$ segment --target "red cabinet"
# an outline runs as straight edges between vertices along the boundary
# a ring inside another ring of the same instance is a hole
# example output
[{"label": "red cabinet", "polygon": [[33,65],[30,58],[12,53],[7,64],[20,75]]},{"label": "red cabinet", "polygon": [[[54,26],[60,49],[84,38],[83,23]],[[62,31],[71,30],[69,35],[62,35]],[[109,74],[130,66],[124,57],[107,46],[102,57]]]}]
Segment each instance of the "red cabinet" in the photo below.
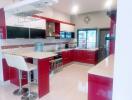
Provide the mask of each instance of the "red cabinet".
[{"label": "red cabinet", "polygon": [[63,64],[66,64],[71,62],[72,60],[73,62],[72,53],[74,51],[70,50],[67,50],[69,51],[63,51],[62,54]]},{"label": "red cabinet", "polygon": [[5,59],[2,59],[3,71],[3,75],[4,81],[10,80],[9,79],[9,68]]},{"label": "red cabinet", "polygon": [[104,77],[91,74],[89,74],[88,77],[88,100],[112,100],[112,94],[113,80],[112,78]]},{"label": "red cabinet", "polygon": [[91,64],[97,64],[97,60],[98,62],[97,57],[98,51],[94,51],[84,50],[73,50],[72,52],[73,60],[79,62]]},{"label": "red cabinet", "polygon": [[47,94],[50,90],[50,86],[48,85],[50,84],[49,81],[50,83],[49,79],[50,67],[50,62],[49,62],[51,58],[48,58],[44,59],[38,59],[38,92],[39,98]]},{"label": "red cabinet", "polygon": [[[10,82],[14,84],[15,85],[19,86],[19,81],[18,70],[15,68],[10,67]],[[22,72],[22,85],[28,84],[27,83],[27,72],[23,71]]]},{"label": "red cabinet", "polygon": [[[9,67],[5,59],[2,59],[3,71],[4,82],[5,81],[11,80],[10,81],[10,82],[18,86],[19,84],[18,70],[16,68],[12,68],[10,65]],[[23,85],[27,84],[27,72],[23,71],[22,74],[22,79],[23,77],[22,82]],[[26,59],[26,61],[31,62],[33,62],[32,59],[28,58],[30,59]]]}]

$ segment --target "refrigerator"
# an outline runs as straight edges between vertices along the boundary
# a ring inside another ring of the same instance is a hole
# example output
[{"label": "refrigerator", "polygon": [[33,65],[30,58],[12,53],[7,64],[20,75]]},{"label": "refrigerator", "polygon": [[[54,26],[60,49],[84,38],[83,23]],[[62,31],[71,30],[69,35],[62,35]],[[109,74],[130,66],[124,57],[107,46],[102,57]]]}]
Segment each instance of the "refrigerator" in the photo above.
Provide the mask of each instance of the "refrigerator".
[{"label": "refrigerator", "polygon": [[81,48],[96,48],[97,40],[97,30],[95,29],[87,29],[83,30],[78,30],[78,47]]}]

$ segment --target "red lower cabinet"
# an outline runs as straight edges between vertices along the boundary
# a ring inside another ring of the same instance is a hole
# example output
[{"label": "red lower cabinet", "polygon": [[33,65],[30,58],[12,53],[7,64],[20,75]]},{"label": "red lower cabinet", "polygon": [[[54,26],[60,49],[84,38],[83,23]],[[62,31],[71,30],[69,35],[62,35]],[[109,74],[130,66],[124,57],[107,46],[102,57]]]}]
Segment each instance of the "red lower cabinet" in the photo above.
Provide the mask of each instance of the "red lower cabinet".
[{"label": "red lower cabinet", "polygon": [[98,62],[97,55],[98,57],[97,53],[98,55],[98,51],[94,51],[84,50],[71,50],[67,51],[64,51],[62,52],[63,64],[66,64],[72,61],[75,61],[84,63],[93,64],[97,64]]},{"label": "red lower cabinet", "polygon": [[113,79],[111,78],[104,77],[91,74],[89,74],[88,77],[88,100],[112,100],[112,91],[113,83]]},{"label": "red lower cabinet", "polygon": [[5,59],[2,59],[3,71],[3,75],[4,81],[5,81],[9,80],[9,76],[10,78],[9,73],[9,68]]},{"label": "red lower cabinet", "polygon": [[49,79],[50,67],[50,61],[49,63],[50,59],[48,58],[46,59],[38,59],[38,94],[39,98],[43,97],[45,95],[50,91],[50,86],[49,83],[50,85],[49,81],[50,83]]},{"label": "red lower cabinet", "polygon": [[[5,81],[11,80],[9,81],[15,85],[19,86],[19,82],[18,71],[17,69],[10,67],[8,65],[5,59],[2,59],[3,71],[4,82]],[[22,74],[22,79],[23,77],[22,81],[22,85],[28,84],[27,83],[27,72],[23,71]],[[28,58],[29,63],[30,62],[32,62],[32,59],[29,60]]]},{"label": "red lower cabinet", "polygon": [[63,65],[70,63],[72,60],[73,62],[72,56],[72,52],[74,51],[70,50],[68,51],[63,51],[62,53]]},{"label": "red lower cabinet", "polygon": [[[18,75],[18,70],[14,68],[10,67],[10,82],[15,85],[19,86],[19,75],[18,77],[19,73]],[[22,85],[28,84],[27,83],[27,72],[23,71],[22,74]]]},{"label": "red lower cabinet", "polygon": [[98,57],[97,59],[98,53],[98,51],[94,51],[84,50],[73,50],[72,54],[73,52],[72,56],[73,54],[73,61],[81,62],[84,63],[93,64],[97,64],[98,62]]}]

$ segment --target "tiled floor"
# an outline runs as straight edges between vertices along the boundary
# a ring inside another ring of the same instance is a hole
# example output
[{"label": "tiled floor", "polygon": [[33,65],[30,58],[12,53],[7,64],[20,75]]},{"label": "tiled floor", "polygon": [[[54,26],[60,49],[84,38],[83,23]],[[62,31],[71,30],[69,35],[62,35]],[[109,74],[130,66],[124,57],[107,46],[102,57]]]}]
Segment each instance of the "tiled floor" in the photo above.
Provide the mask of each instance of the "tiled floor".
[{"label": "tiled floor", "polygon": [[[61,71],[52,76],[50,80],[50,93],[45,96],[39,100],[87,100],[87,73],[88,71],[91,67],[91,65],[87,65],[78,63],[74,63],[67,66]],[[2,85],[1,83],[0,88],[0,100],[21,100],[21,96],[15,96],[11,93],[15,90],[16,87],[13,85],[8,83],[5,85],[6,84]]]}]

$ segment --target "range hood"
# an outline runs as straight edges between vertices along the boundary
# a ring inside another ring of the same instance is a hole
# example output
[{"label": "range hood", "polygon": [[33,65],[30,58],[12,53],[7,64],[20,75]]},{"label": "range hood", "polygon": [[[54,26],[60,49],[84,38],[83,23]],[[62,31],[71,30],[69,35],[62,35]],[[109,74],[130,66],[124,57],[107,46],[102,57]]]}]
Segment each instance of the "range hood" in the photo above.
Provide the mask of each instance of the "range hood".
[{"label": "range hood", "polygon": [[57,3],[59,1],[57,0],[24,0],[19,2],[18,2],[12,5],[5,8],[4,9],[6,13],[8,13],[18,16],[25,16],[23,17],[28,16],[33,16],[31,15],[42,13],[45,7],[50,6]]}]

